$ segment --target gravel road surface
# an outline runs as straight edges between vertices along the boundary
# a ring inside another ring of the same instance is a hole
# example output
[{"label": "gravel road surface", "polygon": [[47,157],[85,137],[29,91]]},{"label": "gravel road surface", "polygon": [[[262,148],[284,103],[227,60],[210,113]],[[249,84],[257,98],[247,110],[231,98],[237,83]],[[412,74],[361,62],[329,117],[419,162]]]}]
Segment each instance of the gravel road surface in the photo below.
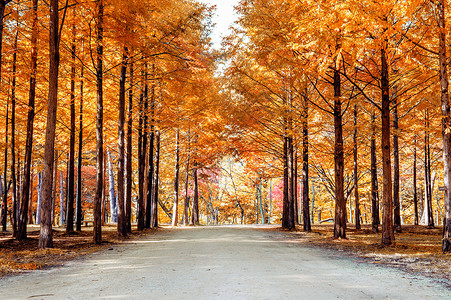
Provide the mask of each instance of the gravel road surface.
[{"label": "gravel road surface", "polygon": [[0,279],[0,299],[224,299],[431,299],[451,299],[451,291],[441,284],[425,277],[408,274],[396,269],[372,264],[363,263],[340,252],[307,247],[293,241],[290,236],[282,232],[265,230],[260,226],[219,226],[215,227],[193,227],[162,230],[145,238],[105,250],[80,260],[68,263],[61,267]]}]

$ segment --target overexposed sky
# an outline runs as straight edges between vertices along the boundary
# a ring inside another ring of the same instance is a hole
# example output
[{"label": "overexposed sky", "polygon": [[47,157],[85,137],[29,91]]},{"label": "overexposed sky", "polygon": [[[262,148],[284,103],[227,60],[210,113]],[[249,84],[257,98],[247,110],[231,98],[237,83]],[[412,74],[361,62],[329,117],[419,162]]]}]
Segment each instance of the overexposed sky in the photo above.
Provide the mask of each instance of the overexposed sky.
[{"label": "overexposed sky", "polygon": [[216,24],[213,32],[212,39],[213,44],[214,48],[218,49],[220,48],[221,38],[225,36],[229,33],[228,29],[233,23],[237,17],[233,9],[235,5],[237,5],[239,0],[198,0],[201,2],[211,5],[216,5],[217,8],[215,17],[214,17],[212,22]]}]

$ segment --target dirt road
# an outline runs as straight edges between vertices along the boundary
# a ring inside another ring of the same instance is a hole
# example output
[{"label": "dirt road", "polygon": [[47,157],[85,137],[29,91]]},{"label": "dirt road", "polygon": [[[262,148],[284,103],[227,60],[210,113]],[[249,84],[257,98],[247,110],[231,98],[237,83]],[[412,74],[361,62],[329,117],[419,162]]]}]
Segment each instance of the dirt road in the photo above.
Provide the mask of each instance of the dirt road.
[{"label": "dirt road", "polygon": [[398,270],[372,264],[360,263],[352,258],[342,257],[341,253],[302,246],[290,240],[284,233],[263,230],[259,227],[222,226],[194,228],[165,229],[144,239],[117,246],[91,256],[82,261],[73,262],[61,267],[8,278],[0,280],[0,299],[7,299],[153,299],[410,299],[451,299],[451,291],[438,283],[424,277],[410,275]]}]

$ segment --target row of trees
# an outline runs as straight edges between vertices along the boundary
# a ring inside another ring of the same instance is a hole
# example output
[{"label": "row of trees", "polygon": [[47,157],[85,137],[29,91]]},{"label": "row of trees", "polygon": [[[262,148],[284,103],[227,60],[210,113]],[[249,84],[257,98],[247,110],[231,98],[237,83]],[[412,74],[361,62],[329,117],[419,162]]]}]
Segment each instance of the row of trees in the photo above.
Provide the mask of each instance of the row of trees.
[{"label": "row of trees", "polygon": [[[334,200],[334,237],[346,238],[347,200],[353,193],[355,227],[360,228],[360,189],[370,185],[372,212],[372,223],[375,230],[382,224],[382,245],[393,244],[395,230],[401,230],[400,182],[405,176],[400,170],[412,169],[414,176],[412,188],[414,196],[415,219],[418,223],[417,152],[424,132],[425,195],[428,214],[428,225],[433,226],[431,162],[442,166],[440,171],[435,172],[444,191],[444,224],[443,251],[450,251],[451,211],[450,207],[449,136],[450,119],[447,66],[448,58],[447,43],[448,33],[446,21],[448,2],[444,0],[430,1],[290,1],[243,0],[237,8],[240,15],[235,31],[226,41],[230,64],[225,77],[225,86],[232,100],[230,105],[236,113],[245,117],[230,119],[254,146],[253,151],[262,157],[262,164],[273,167],[273,175],[284,177],[284,202],[283,227],[294,228],[296,220],[295,208],[296,158],[302,158],[303,190],[303,222],[305,230],[309,230],[309,165],[322,181]],[[443,160],[437,163],[431,155],[440,144],[440,132],[435,128],[442,122],[441,139]],[[378,180],[379,167],[382,172],[382,223],[379,220]],[[414,160],[400,160],[400,150],[405,152],[407,147],[416,155],[409,154]],[[270,163],[274,158],[280,159],[282,165]],[[247,151],[239,143],[237,148]]]},{"label": "row of trees", "polygon": [[[2,1],[2,68],[1,97],[5,100],[1,110],[6,124],[2,129],[5,139],[3,157],[5,162],[3,178],[5,182],[2,200],[2,226],[6,230],[8,205],[11,209],[13,235],[20,240],[27,238],[32,173],[42,173],[42,200],[39,204],[41,231],[39,244],[41,248],[52,247],[52,215],[57,205],[56,184],[58,164],[61,170],[62,157],[67,156],[67,199],[60,212],[66,215],[66,231],[80,230],[83,202],[92,202],[94,226],[94,243],[101,243],[102,197],[104,190],[105,153],[112,150],[117,158],[117,221],[119,235],[124,236],[131,231],[132,203],[136,201],[136,209],[138,230],[158,226],[158,205],[166,207],[159,194],[159,186],[164,185],[168,171],[160,169],[160,162],[174,150],[179,156],[180,150],[173,149],[173,138],[177,136],[177,148],[183,146],[183,161],[196,186],[197,169],[206,166],[215,160],[215,155],[198,147],[207,137],[210,120],[206,117],[213,108],[212,102],[214,91],[214,54],[210,49],[209,39],[211,8],[194,1],[57,1],[44,2],[32,0],[28,1]],[[82,184],[82,165],[95,166],[96,176],[94,193],[87,193]],[[198,195],[194,194],[191,222],[198,223]],[[11,178],[11,190],[7,185]],[[12,196],[8,198],[9,189]]]}]

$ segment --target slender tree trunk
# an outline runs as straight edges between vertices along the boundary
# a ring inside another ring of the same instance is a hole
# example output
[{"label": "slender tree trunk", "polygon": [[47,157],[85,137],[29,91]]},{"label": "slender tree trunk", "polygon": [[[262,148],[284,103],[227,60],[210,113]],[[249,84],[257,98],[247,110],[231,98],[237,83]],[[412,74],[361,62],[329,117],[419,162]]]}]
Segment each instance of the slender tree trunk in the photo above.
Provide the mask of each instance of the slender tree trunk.
[{"label": "slender tree trunk", "polygon": [[[288,228],[290,229],[295,229],[294,212],[294,172],[293,145],[293,138],[289,136],[288,141],[288,206]],[[290,132],[291,130],[291,125],[290,127]]]},{"label": "slender tree trunk", "polygon": [[58,92],[59,51],[59,18],[58,14],[59,10],[59,0],[50,0],[50,26],[49,47],[50,51],[49,78],[48,108],[44,156],[43,198],[42,205],[42,216],[40,231],[39,248],[49,248],[53,247],[53,237],[51,219],[52,205],[51,201],[53,181],[54,150],[57,110]]},{"label": "slender tree trunk", "polygon": [[199,225],[199,208],[198,203],[199,195],[198,184],[197,163],[195,160],[193,168],[194,192],[192,209],[191,224],[195,225]]},{"label": "slender tree trunk", "polygon": [[176,139],[175,160],[175,166],[174,187],[174,198],[173,207],[172,222],[172,226],[178,226],[178,218],[179,186],[179,182],[180,160],[180,156],[179,135],[179,129],[177,129],[176,134]]},{"label": "slender tree trunk", "polygon": [[8,192],[7,177],[8,155],[8,141],[9,133],[8,135],[9,123],[9,102],[7,99],[7,111],[5,121],[6,125],[4,126],[6,127],[5,132],[5,146],[4,159],[5,157],[4,164],[4,173],[3,177],[4,183],[4,189],[2,203],[2,213],[1,217],[2,225],[2,231],[6,232],[7,228],[7,196]]},{"label": "slender tree trunk", "polygon": [[11,123],[11,167],[12,189],[12,204],[13,208],[12,211],[13,215],[12,220],[12,229],[13,237],[15,237],[17,232],[17,189],[16,166],[16,158],[15,139],[16,109],[16,83],[17,75],[16,77],[17,65],[17,59],[18,37],[18,23],[16,26],[16,32],[14,42],[13,64],[12,69],[13,74],[11,97],[12,102]]},{"label": "slender tree trunk", "polygon": [[37,205],[36,220],[36,224],[41,224],[42,208],[42,172],[41,172],[39,173],[38,174],[37,193]]},{"label": "slender tree trunk", "polygon": [[400,198],[400,179],[399,156],[399,132],[398,134],[399,127],[398,108],[398,104],[396,92],[396,86],[394,90],[393,115],[393,126],[394,130],[393,139],[393,168],[394,172],[393,183],[393,197],[394,217],[394,221],[393,225],[396,232],[401,232],[401,221]]},{"label": "slender tree trunk", "polygon": [[102,218],[102,203],[103,179],[103,133],[103,29],[104,7],[103,0],[96,0],[96,10],[97,14],[96,19],[96,36],[97,58],[96,74],[97,94],[97,108],[96,131],[96,151],[97,155],[96,166],[96,188],[94,202],[94,219],[93,240],[95,244],[100,244],[102,240],[101,232]]},{"label": "slender tree trunk", "polygon": [[129,99],[128,104],[127,127],[127,135],[126,158],[126,178],[125,176],[126,184],[125,198],[126,212],[126,224],[127,232],[130,233],[132,232],[131,225],[131,218],[132,214],[131,212],[133,175],[132,170],[132,152],[133,122],[133,91],[134,79],[133,75],[134,67],[133,60],[131,60],[129,70]]},{"label": "slender tree trunk", "polygon": [[334,238],[346,238],[346,201],[344,195],[344,161],[343,138],[342,112],[341,95],[341,82],[339,71],[335,69],[334,74],[334,95],[335,99],[334,103],[334,116],[335,138],[335,180],[335,215],[334,234]]},{"label": "slender tree trunk", "polygon": [[390,139],[390,108],[389,85],[389,79],[387,57],[386,51],[388,42],[386,39],[381,47],[381,80],[382,102],[382,139],[381,143],[382,149],[383,179],[383,211],[382,234],[382,245],[391,245],[394,241],[393,210],[392,187],[391,162]]},{"label": "slender tree trunk", "polygon": [[309,212],[309,166],[309,144],[308,121],[308,102],[307,95],[304,95],[303,98],[302,127],[303,137],[303,164],[302,191],[303,195],[302,200],[303,227],[304,231],[311,232],[311,224]]},{"label": "slender tree trunk", "polygon": [[128,61],[127,52],[128,52],[127,48],[124,48],[120,78],[120,84],[119,103],[118,107],[119,111],[118,138],[118,147],[119,157],[118,161],[119,165],[118,172],[118,199],[117,197],[118,211],[117,216],[118,220],[117,231],[120,236],[125,237],[127,234],[127,230],[125,216],[125,207],[124,203],[125,197],[124,181],[125,167],[125,103],[125,88],[127,65]]},{"label": "slender tree trunk", "polygon": [[55,224],[55,217],[56,199],[56,195],[58,176],[58,161],[59,155],[57,150],[55,148],[55,160],[54,165],[53,180],[52,195],[52,199],[53,205],[52,203],[53,208],[52,215],[52,224],[56,225]]},{"label": "slender tree trunk", "polygon": [[60,220],[61,225],[64,225],[66,223],[64,207],[65,207],[64,202],[64,178],[63,171],[60,171],[60,214],[61,222]]},{"label": "slender tree trunk", "polygon": [[118,222],[117,209],[117,202],[115,190],[114,173],[111,155],[110,151],[107,152],[108,159],[108,163],[109,183],[109,196],[110,204],[111,222],[115,223]]},{"label": "slender tree trunk", "polygon": [[[66,233],[74,232],[74,215],[75,193],[75,143],[76,125],[75,94],[75,82],[76,70],[75,66],[76,62],[76,39],[75,22],[72,27],[72,41],[71,52],[72,56],[71,67],[71,74],[70,103],[70,135],[69,158],[68,183],[68,196],[67,194],[68,204]],[[75,16],[75,8],[73,11]]]},{"label": "slender tree trunk", "polygon": [[416,138],[415,136],[414,143],[414,153],[413,172],[413,189],[414,193],[413,197],[414,205],[414,225],[418,225],[419,224],[418,211],[418,204],[417,185],[417,159]]},{"label": "slender tree trunk", "polygon": [[443,151],[444,173],[444,178],[445,194],[444,198],[445,210],[445,219],[443,233],[442,248],[443,252],[451,252],[451,131],[449,130],[451,125],[450,110],[448,88],[449,83],[448,79],[447,64],[446,34],[447,35],[445,20],[445,0],[439,0],[437,9],[439,30],[439,57],[440,73],[441,95],[442,127]]},{"label": "slender tree trunk", "polygon": [[82,170],[83,148],[83,111],[84,89],[84,69],[82,65],[81,68],[80,92],[79,121],[79,126],[78,149],[78,174],[77,178],[78,184],[77,182],[76,214],[76,230],[81,231],[82,207]]},{"label": "slender tree trunk", "polygon": [[[288,191],[289,181],[289,175],[288,168],[289,170],[288,147],[288,138],[285,132],[283,139],[283,194],[283,201],[282,224],[282,228],[284,228],[288,229],[289,227],[289,195]],[[286,118],[284,121],[285,125],[286,123]],[[285,127],[285,131],[287,131],[286,129]]]},{"label": "slender tree trunk", "polygon": [[[151,96],[150,119],[151,119],[149,139],[148,165],[148,172],[147,176],[148,180],[147,192],[146,207],[146,228],[150,228],[152,221],[152,212],[153,204],[152,206],[153,198],[152,200],[153,193],[152,189],[154,186],[153,180],[154,176],[154,168],[155,170],[154,161],[154,146],[155,142],[154,119],[155,97],[155,85],[152,81],[151,90]],[[148,103],[148,97],[147,74],[146,70],[146,80],[145,93],[146,103]],[[156,76],[155,75],[155,67],[156,66],[152,65],[152,77]]]},{"label": "slender tree trunk", "polygon": [[188,147],[187,163],[186,167],[185,186],[185,196],[183,218],[183,225],[185,225],[185,226],[189,224],[189,203],[190,198],[188,193],[189,191],[189,181],[190,153],[190,129],[188,132]]},{"label": "slender tree trunk", "polygon": [[[37,63],[37,52],[38,18],[37,14],[38,6],[38,0],[33,0],[32,9],[33,16],[31,42],[31,64],[30,69],[31,69],[28,107],[27,128],[26,145],[25,149],[24,168],[24,176],[22,188],[22,197],[20,213],[18,233],[17,236],[18,240],[23,240],[27,238],[27,227],[28,221],[32,221],[28,214],[31,201],[30,198],[30,191],[32,190],[31,177],[32,154],[33,146],[33,132],[35,112],[36,85]],[[1,44],[1,38],[0,40],[0,46]]]},{"label": "slender tree trunk", "polygon": [[355,104],[354,109],[354,134],[353,138],[354,146],[353,152],[354,158],[354,187],[355,209],[355,227],[358,231],[361,227],[360,220],[360,203],[358,185],[358,146],[357,137],[358,139],[357,132],[357,121],[358,115],[357,104]]},{"label": "slender tree trunk", "polygon": [[157,130],[155,134],[156,140],[155,162],[155,169],[153,183],[153,192],[154,194],[152,198],[151,209],[152,209],[151,222],[151,227],[154,228],[158,227],[158,206],[159,188],[159,184],[160,150],[160,139],[161,139],[160,135],[160,131]]},{"label": "slender tree trunk", "polygon": [[375,116],[374,111],[372,111],[371,120],[372,118],[371,125],[371,148],[370,153],[371,151],[371,190],[372,212],[372,228],[374,232],[378,232],[380,223],[379,212],[378,186],[377,171],[376,145],[376,133]]},{"label": "slender tree trunk", "polygon": [[299,201],[298,182],[298,154],[297,147],[294,153],[294,212],[295,224],[298,225],[300,224],[299,209]]},{"label": "slender tree trunk", "polygon": [[270,178],[269,183],[269,205],[268,220],[268,224],[271,224],[272,205],[272,182]]},{"label": "slender tree trunk", "polygon": [[426,221],[429,227],[434,227],[434,224],[432,208],[432,190],[431,169],[430,146],[429,122],[429,113],[426,109],[426,113],[425,145],[425,170],[426,196],[425,201],[426,199],[427,220]]},{"label": "slender tree trunk", "polygon": [[[2,231],[6,231],[7,219],[7,163],[7,159],[8,137],[8,117],[9,107],[7,101],[6,129],[6,133],[5,137],[6,141],[5,146],[5,156],[4,181],[4,188],[1,215]],[[4,21],[4,14],[6,6],[11,0],[7,1],[8,0],[0,0],[0,89],[2,86],[2,78],[1,67],[3,64],[2,59],[3,55],[2,48],[3,37]]]},{"label": "slender tree trunk", "polygon": [[137,223],[137,227],[138,231],[144,230],[145,226],[145,213],[144,190],[144,183],[145,161],[145,151],[143,142],[144,140],[143,126],[144,120],[144,109],[143,78],[145,76],[141,76],[141,89],[139,101],[139,110],[138,133],[138,181],[139,185],[138,190],[138,206]]}]

